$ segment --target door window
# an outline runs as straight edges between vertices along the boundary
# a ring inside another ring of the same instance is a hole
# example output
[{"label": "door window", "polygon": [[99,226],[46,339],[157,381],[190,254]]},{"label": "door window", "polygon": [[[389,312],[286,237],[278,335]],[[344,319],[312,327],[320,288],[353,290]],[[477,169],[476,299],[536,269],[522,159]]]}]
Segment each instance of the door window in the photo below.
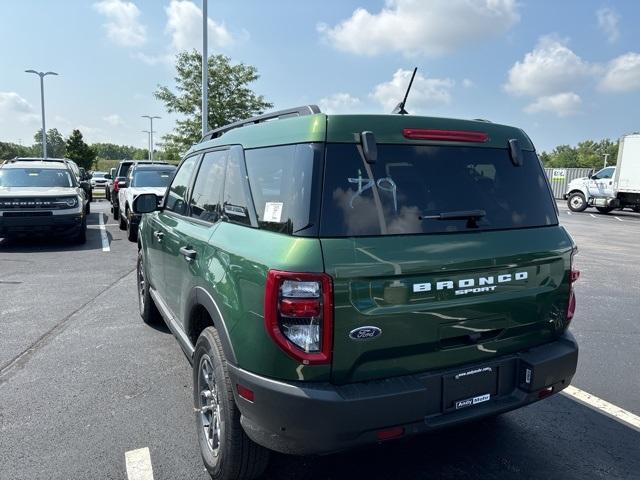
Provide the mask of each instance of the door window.
[{"label": "door window", "polygon": [[231,153],[227,163],[226,176],[224,190],[224,194],[223,211],[230,221],[246,225],[251,225],[251,221],[248,208],[248,189],[246,180],[241,163],[243,159],[240,155]]},{"label": "door window", "polygon": [[613,175],[614,171],[614,168],[610,167],[609,168],[605,168],[600,171],[595,175],[594,175],[593,179],[611,179]]},{"label": "door window", "polygon": [[199,158],[199,156],[193,156],[186,159],[179,168],[175,175],[168,192],[165,209],[181,215],[185,215],[187,211],[186,195],[192,174]]},{"label": "door window", "polygon": [[220,204],[225,175],[225,170],[228,153],[227,150],[210,152],[205,155],[197,175],[190,201],[190,213],[191,217],[208,222],[216,222],[220,215]]}]

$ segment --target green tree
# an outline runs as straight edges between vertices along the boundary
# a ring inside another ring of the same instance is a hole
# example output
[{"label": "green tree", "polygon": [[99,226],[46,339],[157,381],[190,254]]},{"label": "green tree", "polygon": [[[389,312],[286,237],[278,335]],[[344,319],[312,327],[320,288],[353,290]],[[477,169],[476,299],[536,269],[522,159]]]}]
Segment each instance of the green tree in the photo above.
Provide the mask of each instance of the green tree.
[{"label": "green tree", "polygon": [[74,129],[66,142],[66,157],[76,162],[80,167],[84,167],[86,170],[90,170],[92,167],[96,158],[96,153],[84,142],[82,133],[78,129]]},{"label": "green tree", "polygon": [[604,154],[609,154],[607,164],[612,165],[616,163],[618,148],[618,143],[609,139],[603,139],[598,142],[591,140],[586,140],[578,143],[576,147],[565,145],[560,145],[554,148],[551,153],[542,152],[540,157],[546,167],[575,168],[588,168],[599,169],[603,167],[604,163]]},{"label": "green tree", "polygon": [[32,155],[32,151],[31,147],[29,147],[9,142],[0,142],[0,160],[6,160],[11,159],[17,157],[26,157]]},{"label": "green tree", "polygon": [[[242,63],[233,65],[229,57],[222,55],[213,55],[208,58],[209,80],[208,103],[209,107],[208,120],[211,129],[261,113],[272,106],[262,95],[258,95],[248,86],[259,78],[257,68]],[[166,150],[183,152],[201,139],[201,66],[202,56],[197,50],[178,53],[176,57],[176,92],[165,86],[159,86],[153,95],[163,102],[168,112],[181,114],[186,117],[177,121],[177,126],[174,132],[163,137]]]},{"label": "green tree", "polygon": [[[65,141],[61,133],[55,128],[48,130],[46,134],[47,146],[47,156],[51,158],[63,158],[65,155]],[[33,156],[42,156],[43,152],[42,145],[42,129],[40,129],[34,134]]]}]

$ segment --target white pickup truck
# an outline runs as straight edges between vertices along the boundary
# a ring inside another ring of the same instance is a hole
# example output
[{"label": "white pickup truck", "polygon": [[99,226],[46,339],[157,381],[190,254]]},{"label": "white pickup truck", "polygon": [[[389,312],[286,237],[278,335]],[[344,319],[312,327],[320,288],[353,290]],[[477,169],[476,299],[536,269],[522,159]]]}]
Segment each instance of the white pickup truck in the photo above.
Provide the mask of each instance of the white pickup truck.
[{"label": "white pickup truck", "polygon": [[640,134],[633,134],[622,137],[620,141],[616,166],[605,167],[589,177],[578,178],[569,183],[565,196],[569,209],[575,212],[580,212],[593,205],[600,213],[608,213],[615,209],[631,208],[640,214]]},{"label": "white pickup truck", "polygon": [[120,209],[120,229],[127,230],[127,236],[130,241],[137,242],[137,234],[140,215],[134,214],[131,208],[134,200],[138,195],[152,193],[156,195],[160,202],[163,198],[170,181],[176,169],[176,166],[165,164],[144,164],[140,163],[135,165],[129,170],[126,181],[120,187],[118,193],[118,198]]}]

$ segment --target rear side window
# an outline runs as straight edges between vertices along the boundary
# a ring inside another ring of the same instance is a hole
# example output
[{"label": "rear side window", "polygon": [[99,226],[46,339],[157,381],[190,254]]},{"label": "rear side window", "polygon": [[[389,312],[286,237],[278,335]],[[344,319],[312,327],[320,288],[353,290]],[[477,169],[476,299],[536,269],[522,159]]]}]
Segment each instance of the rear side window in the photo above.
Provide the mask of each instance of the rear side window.
[{"label": "rear side window", "polygon": [[187,204],[185,200],[186,194],[193,171],[200,156],[193,156],[186,159],[179,168],[174,177],[168,192],[165,208],[178,214],[185,215],[187,210]]},{"label": "rear side window", "polygon": [[[373,164],[367,164],[354,144],[327,144],[320,235],[325,236],[362,236],[440,233],[537,227],[557,224],[557,217],[543,171],[535,152],[524,151],[524,164],[519,167],[514,166],[506,149],[436,146],[378,145],[378,160]],[[485,215],[472,221],[465,218],[443,218],[468,211],[481,211]]]},{"label": "rear side window", "polygon": [[317,230],[316,213],[318,204],[320,173],[315,174],[320,166],[323,149],[320,144],[299,144],[246,150],[245,157],[249,181],[260,228],[290,234],[314,234]]},{"label": "rear side window", "polygon": [[219,218],[220,212],[220,203],[222,196],[228,150],[220,151],[210,152],[205,155],[198,172],[190,202],[190,213],[191,217],[208,222],[215,222]]},{"label": "rear side window", "polygon": [[173,173],[173,169],[161,170],[136,170],[133,171],[132,187],[166,187],[171,179]]}]

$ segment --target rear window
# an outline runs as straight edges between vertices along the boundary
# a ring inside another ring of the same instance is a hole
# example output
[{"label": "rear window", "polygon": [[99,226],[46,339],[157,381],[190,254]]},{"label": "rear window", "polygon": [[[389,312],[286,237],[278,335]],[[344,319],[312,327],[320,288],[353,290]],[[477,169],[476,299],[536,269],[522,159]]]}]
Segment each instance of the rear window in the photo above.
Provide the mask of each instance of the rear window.
[{"label": "rear window", "polygon": [[[524,165],[519,167],[514,166],[506,149],[436,146],[378,145],[378,160],[373,164],[367,164],[354,144],[327,144],[320,230],[320,236],[366,236],[441,233],[537,227],[557,224],[558,220],[542,168],[534,151],[524,151]],[[471,220],[464,218],[442,220],[434,217],[444,214],[464,213],[481,211],[482,216]]]}]

